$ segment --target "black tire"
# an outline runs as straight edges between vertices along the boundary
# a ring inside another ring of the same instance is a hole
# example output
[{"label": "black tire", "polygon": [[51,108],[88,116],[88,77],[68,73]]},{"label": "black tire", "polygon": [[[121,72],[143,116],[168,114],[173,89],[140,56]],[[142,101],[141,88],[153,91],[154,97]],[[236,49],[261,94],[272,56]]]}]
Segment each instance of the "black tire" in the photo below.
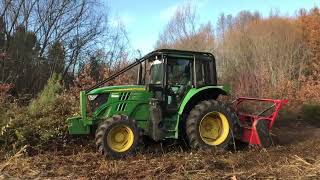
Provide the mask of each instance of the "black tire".
[{"label": "black tire", "polygon": [[[224,103],[216,100],[205,100],[196,105],[191,111],[186,120],[186,132],[188,140],[189,146],[193,149],[198,149],[209,150],[213,148],[226,149],[230,147],[235,147],[235,138],[240,137],[240,129],[238,117],[232,108]],[[226,118],[228,122],[229,128],[228,134],[224,141],[218,145],[214,145],[206,143],[202,138],[199,131],[200,124],[202,120],[207,114],[212,112],[217,112],[223,114]]]},{"label": "black tire", "polygon": [[[140,135],[139,134],[139,130],[137,124],[134,120],[128,118],[128,116],[120,115],[114,115],[113,117],[105,120],[106,121],[101,122],[99,126],[96,131],[95,138],[96,145],[98,148],[99,152],[105,156],[105,157],[113,159],[117,159],[121,158],[134,154],[138,146],[139,142]],[[108,135],[114,127],[115,128],[120,126],[122,126],[130,128],[130,129],[133,134],[133,142],[132,144],[127,150],[119,152],[110,147],[108,141]]]},{"label": "black tire", "polygon": [[269,147],[273,145],[273,141],[270,133],[268,127],[269,123],[268,125],[268,120],[259,120],[256,124],[256,128],[257,132],[260,142],[261,146],[265,148]]}]

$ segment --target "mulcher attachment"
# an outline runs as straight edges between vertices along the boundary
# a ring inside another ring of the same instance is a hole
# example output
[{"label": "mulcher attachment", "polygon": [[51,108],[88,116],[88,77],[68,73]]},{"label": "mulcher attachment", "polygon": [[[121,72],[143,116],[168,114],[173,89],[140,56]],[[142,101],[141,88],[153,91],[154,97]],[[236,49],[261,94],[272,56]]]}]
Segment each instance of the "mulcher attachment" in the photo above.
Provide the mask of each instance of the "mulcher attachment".
[{"label": "mulcher attachment", "polygon": [[[262,147],[268,147],[273,144],[270,132],[273,125],[275,121],[282,106],[288,102],[288,100],[281,100],[265,99],[253,98],[241,97],[236,99],[233,104],[241,123],[243,126],[241,141],[249,143],[251,145],[258,145]],[[246,101],[255,101],[268,103],[272,103],[272,105],[257,115],[253,114],[248,114],[240,112],[239,108],[241,103]],[[266,115],[264,115],[266,112],[272,110],[274,110]]]}]

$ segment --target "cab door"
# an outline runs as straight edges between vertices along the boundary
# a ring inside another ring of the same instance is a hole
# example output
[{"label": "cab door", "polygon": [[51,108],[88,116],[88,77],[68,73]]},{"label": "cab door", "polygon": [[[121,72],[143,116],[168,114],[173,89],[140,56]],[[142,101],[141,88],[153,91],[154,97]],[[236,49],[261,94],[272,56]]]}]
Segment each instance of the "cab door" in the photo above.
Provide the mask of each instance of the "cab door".
[{"label": "cab door", "polygon": [[193,85],[192,80],[192,74],[193,60],[192,58],[182,57],[177,56],[177,57],[172,56],[168,56],[165,61],[166,66],[165,85],[165,100],[166,110],[168,114],[173,114],[177,112],[180,105],[184,97],[187,92],[192,86]]}]

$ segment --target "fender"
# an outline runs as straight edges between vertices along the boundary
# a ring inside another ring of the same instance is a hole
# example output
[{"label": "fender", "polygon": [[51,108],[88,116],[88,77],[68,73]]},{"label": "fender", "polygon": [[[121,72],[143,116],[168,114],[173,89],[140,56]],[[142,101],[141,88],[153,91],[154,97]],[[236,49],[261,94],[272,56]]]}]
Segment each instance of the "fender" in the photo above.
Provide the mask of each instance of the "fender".
[{"label": "fender", "polygon": [[[202,93],[211,93],[217,96],[221,94],[224,95],[229,95],[230,89],[230,87],[228,86],[205,86],[207,87],[197,88],[191,88],[185,96],[180,106],[178,111],[178,115],[175,128],[175,133],[173,138],[178,139],[179,133],[179,128],[180,122],[182,118],[182,115],[185,109],[187,109],[190,104],[193,104],[192,99]],[[217,93],[215,94],[212,93]]]},{"label": "fender", "polygon": [[207,86],[200,88],[196,88],[190,89],[186,95],[185,96],[179,108],[178,113],[180,115],[182,115],[183,112],[186,107],[192,98],[199,94],[200,93],[206,91],[217,92],[219,96],[219,94],[225,95],[229,95],[230,89],[230,87],[228,86]]}]

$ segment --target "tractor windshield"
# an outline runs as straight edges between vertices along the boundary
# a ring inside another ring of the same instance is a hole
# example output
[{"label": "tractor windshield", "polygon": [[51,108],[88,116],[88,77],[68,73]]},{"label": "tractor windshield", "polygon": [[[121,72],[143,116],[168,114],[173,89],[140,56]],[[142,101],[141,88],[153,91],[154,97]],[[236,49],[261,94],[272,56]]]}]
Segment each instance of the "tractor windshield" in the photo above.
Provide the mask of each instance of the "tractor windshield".
[{"label": "tractor windshield", "polygon": [[150,71],[150,84],[162,84],[163,78],[163,63],[161,62],[162,61],[156,60],[151,64]]}]

